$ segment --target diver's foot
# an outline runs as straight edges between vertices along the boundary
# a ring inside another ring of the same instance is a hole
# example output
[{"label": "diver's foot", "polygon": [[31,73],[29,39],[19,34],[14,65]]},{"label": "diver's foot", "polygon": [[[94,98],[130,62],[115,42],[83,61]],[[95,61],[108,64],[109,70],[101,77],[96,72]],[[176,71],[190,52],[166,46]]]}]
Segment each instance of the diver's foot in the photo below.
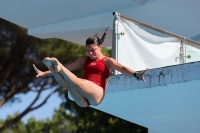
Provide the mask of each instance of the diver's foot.
[{"label": "diver's foot", "polygon": [[52,72],[56,71],[54,69],[53,63],[52,65],[51,58],[49,57],[45,57],[42,61],[48,68],[51,72]]},{"label": "diver's foot", "polygon": [[51,60],[51,62],[54,66],[54,70],[57,72],[59,72],[64,71],[62,70],[63,66],[57,59],[52,57]]}]

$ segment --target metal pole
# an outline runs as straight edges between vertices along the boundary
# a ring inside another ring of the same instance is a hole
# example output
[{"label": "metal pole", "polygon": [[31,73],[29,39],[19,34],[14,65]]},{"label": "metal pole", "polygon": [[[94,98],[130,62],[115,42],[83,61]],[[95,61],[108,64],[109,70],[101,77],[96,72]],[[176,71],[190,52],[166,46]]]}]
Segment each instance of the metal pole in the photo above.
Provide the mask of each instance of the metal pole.
[{"label": "metal pole", "polygon": [[[122,18],[129,20],[135,23],[148,28],[162,33],[176,38],[188,43],[189,44],[194,47],[200,49],[200,43],[197,42],[189,39],[187,39],[184,37],[174,34],[164,30],[162,30],[158,28],[144,23],[137,20],[135,20],[125,16],[118,13],[118,15]],[[116,12],[113,12],[113,16],[115,13]]]},{"label": "metal pole", "polygon": [[[115,14],[115,17],[113,23],[113,33],[112,37],[113,35],[112,40],[113,38],[112,42],[113,40],[112,45],[112,56],[117,62],[118,60],[118,34],[117,36],[118,30],[118,22],[117,17],[118,19],[118,14]],[[118,73],[118,71],[117,70],[113,70],[112,75],[117,75]]]}]

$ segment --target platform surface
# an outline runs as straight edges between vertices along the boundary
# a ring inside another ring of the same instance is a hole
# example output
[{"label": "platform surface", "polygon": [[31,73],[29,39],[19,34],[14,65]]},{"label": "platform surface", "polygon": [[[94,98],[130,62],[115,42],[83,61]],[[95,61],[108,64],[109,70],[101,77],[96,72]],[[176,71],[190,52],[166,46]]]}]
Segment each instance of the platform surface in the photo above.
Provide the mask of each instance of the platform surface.
[{"label": "platform surface", "polygon": [[145,77],[147,81],[146,83],[137,80],[133,77],[123,75],[111,76],[107,89],[107,93],[104,100],[99,106],[93,107],[94,108],[113,115],[126,120],[143,126],[148,128],[156,133],[186,133],[190,132],[195,133],[199,133],[200,129],[200,85],[200,62],[195,62],[186,64],[166,67],[149,70]]}]

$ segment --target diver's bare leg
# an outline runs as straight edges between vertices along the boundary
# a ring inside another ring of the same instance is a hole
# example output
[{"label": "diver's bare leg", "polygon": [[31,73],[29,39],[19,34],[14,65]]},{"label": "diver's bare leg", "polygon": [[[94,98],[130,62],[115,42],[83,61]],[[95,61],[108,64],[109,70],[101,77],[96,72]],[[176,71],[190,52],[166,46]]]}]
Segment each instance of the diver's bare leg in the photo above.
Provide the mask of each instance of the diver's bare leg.
[{"label": "diver's bare leg", "polygon": [[79,106],[83,107],[87,107],[88,105],[86,99],[76,90],[71,87],[73,86],[69,86],[66,81],[65,81],[63,77],[60,73],[56,72],[55,72],[53,64],[51,62],[49,57],[46,57],[43,61],[43,62],[49,69],[53,74],[53,75],[60,86],[61,86],[68,89],[69,92],[74,100]]},{"label": "diver's bare leg", "polygon": [[90,102],[90,104],[95,106],[99,104],[102,100],[104,98],[105,92],[103,88],[88,80],[82,79],[77,77],[71,72],[67,69],[55,58],[51,58],[51,60],[54,66],[55,71],[61,73],[64,78],[65,81],[71,86],[75,89],[82,95]]}]

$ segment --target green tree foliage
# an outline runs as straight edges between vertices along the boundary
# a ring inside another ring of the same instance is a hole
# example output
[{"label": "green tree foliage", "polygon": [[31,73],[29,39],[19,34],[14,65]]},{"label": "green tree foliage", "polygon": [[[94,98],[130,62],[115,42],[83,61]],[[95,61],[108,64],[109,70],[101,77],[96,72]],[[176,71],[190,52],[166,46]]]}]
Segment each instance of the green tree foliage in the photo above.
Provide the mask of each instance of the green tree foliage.
[{"label": "green tree foliage", "polygon": [[[66,113],[64,109],[60,108],[61,109],[56,110],[51,119],[48,118],[44,119],[37,120],[33,117],[30,118],[26,121],[28,122],[19,121],[15,124],[8,128],[3,131],[2,133],[75,133],[77,130],[77,128],[75,124],[71,122],[62,115],[66,114]],[[8,116],[6,120],[0,120],[0,126],[6,121],[12,119],[18,115],[20,114],[16,113],[12,116]],[[68,117],[73,117],[72,114],[71,115],[69,112]]]},{"label": "green tree foliage", "polygon": [[[0,108],[5,104],[11,104],[15,102],[20,100],[19,94],[23,93],[25,94],[28,92],[37,93],[37,95],[33,101],[30,101],[30,105],[22,112],[15,118],[11,121],[9,121],[0,127],[0,131],[6,128],[20,120],[21,118],[29,112],[38,108],[45,104],[48,99],[53,93],[57,92],[60,87],[58,85],[52,77],[39,78],[35,78],[36,74],[32,66],[33,63],[40,69],[44,71],[47,70],[46,66],[42,63],[42,59],[47,56],[53,56],[58,58],[63,63],[67,63],[80,56],[86,54],[85,49],[83,46],[69,42],[57,39],[39,39],[28,35],[25,29],[21,27],[17,26],[2,19],[0,19],[0,59],[1,57],[0,64]],[[36,104],[40,96],[43,91],[48,89],[53,91],[48,95],[46,97],[42,103]],[[81,70],[77,70],[74,74],[81,75]],[[75,52],[76,54],[72,53]]]},{"label": "green tree foliage", "polygon": [[[80,56],[87,54],[84,46],[65,41],[58,39],[40,39],[27,35],[27,31],[23,28],[15,25],[4,20],[0,19],[0,92],[0,107],[6,104],[14,104],[15,102],[21,100],[19,94],[33,93],[37,93],[36,97],[31,101],[29,106],[25,107],[23,111],[10,116],[5,120],[0,120],[0,132],[25,133],[51,133],[66,132],[71,133],[75,132],[79,133],[88,132],[104,133],[109,132],[123,132],[146,133],[147,129],[104,113],[91,108],[82,108],[78,106],[73,102],[68,99],[67,90],[58,86],[53,77],[49,77],[35,78],[36,74],[32,66],[33,62],[40,70],[44,71],[47,70],[46,66],[42,63],[42,59],[47,56],[58,58],[61,63],[65,64],[73,61]],[[33,118],[30,118],[27,123],[23,123],[21,120],[26,114],[44,105],[50,96],[56,92],[59,92],[60,96],[63,100],[62,106],[65,110],[61,109],[56,111],[52,119],[41,120],[37,121]],[[37,102],[40,97],[41,93],[47,89],[52,90],[41,103]],[[83,73],[82,69],[77,70],[72,72],[79,77],[82,77]],[[103,47],[103,53],[109,56],[111,51],[110,51]]]},{"label": "green tree foliage", "polygon": [[[33,117],[29,118],[27,122],[19,121],[17,123],[3,131],[2,133],[55,133],[147,133],[147,129],[144,128],[139,126],[117,118],[107,114],[102,113],[96,110],[88,108],[89,109],[84,109],[87,114],[85,114],[85,118],[83,117],[78,117],[74,115],[77,115],[70,112],[68,112],[62,108],[59,109],[54,111],[54,113],[51,119],[50,118],[37,120]],[[17,113],[16,113],[12,116],[8,116],[6,120],[0,120],[0,126],[7,120],[11,119],[17,116],[19,114]],[[88,114],[88,113],[92,113],[93,114]]]}]

